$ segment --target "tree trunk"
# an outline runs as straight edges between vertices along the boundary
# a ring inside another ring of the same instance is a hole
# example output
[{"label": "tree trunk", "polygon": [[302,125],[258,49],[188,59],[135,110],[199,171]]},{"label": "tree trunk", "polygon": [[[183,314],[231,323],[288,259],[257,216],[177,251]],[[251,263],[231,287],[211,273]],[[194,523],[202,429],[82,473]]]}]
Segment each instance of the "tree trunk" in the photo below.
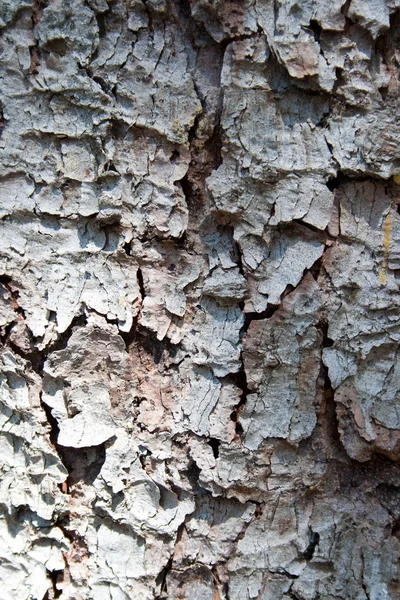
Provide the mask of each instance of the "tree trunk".
[{"label": "tree trunk", "polygon": [[0,537],[2,600],[153,600],[378,600],[399,598],[400,504],[399,304],[400,226],[398,207],[400,176],[399,65],[400,19],[397,0],[107,0],[4,0],[0,8],[1,40],[0,239],[1,408]]}]

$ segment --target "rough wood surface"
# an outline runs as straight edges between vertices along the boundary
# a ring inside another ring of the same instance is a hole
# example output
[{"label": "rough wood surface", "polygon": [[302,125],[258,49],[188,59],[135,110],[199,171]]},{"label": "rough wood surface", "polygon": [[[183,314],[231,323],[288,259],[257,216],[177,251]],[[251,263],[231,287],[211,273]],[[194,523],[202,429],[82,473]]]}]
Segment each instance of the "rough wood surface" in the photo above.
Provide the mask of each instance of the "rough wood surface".
[{"label": "rough wood surface", "polygon": [[400,404],[399,400],[400,148],[400,1],[384,0],[3,0],[0,7],[0,324],[2,345],[0,351],[0,560],[1,600],[394,600],[400,597]]}]

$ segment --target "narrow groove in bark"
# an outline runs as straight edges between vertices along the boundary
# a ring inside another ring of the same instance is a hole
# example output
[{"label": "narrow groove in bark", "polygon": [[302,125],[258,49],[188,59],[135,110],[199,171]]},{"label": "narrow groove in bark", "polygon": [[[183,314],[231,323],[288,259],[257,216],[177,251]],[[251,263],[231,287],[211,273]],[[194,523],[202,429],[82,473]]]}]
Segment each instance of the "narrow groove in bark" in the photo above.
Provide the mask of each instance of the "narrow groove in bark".
[{"label": "narrow groove in bark", "polygon": [[247,398],[251,391],[248,387],[247,378],[243,360],[242,353],[241,354],[241,368],[237,373],[232,375],[232,379],[237,387],[241,390],[241,395],[239,403],[235,405],[235,406],[230,416],[231,420],[235,423],[235,430],[236,434],[240,437],[243,433],[243,427],[239,421],[240,415],[247,401]]},{"label": "narrow groove in bark", "polygon": [[148,0],[143,0],[143,4],[148,18],[148,26],[149,32],[151,36],[154,36],[153,14],[151,3],[149,6]]},{"label": "narrow groove in bark", "polygon": [[306,561],[310,561],[313,558],[316,547],[319,545],[320,537],[320,536],[318,532],[311,531],[310,533],[310,537],[309,544],[307,548],[304,552],[303,555]]},{"label": "narrow groove in bark", "polygon": [[247,332],[252,321],[256,320],[260,320],[269,319],[274,315],[281,305],[279,304],[267,304],[267,308],[260,312],[245,312],[244,314],[245,320],[245,324],[243,328],[243,334],[247,333]]},{"label": "narrow groove in bark", "polygon": [[[188,133],[188,138],[190,149],[191,159],[187,173],[180,182],[184,193],[189,211],[189,230],[194,219],[194,227],[206,212],[209,201],[206,186],[206,178],[222,163],[221,152],[222,144],[220,122],[222,107],[222,91],[220,85],[220,77],[225,46],[212,39],[203,26],[192,18],[190,3],[186,0],[178,0],[177,7],[178,20],[184,23],[193,48],[198,52],[206,49],[213,57],[214,63],[211,67],[219,72],[219,88],[218,97],[215,104],[207,98],[207,91],[200,88],[196,81],[196,70],[192,74],[193,81],[197,95],[202,106],[202,112],[196,116],[193,124]],[[210,64],[202,65],[198,64],[195,69],[210,69]],[[205,81],[208,76],[205,72]]]},{"label": "narrow groove in bark", "polygon": [[52,588],[47,591],[43,599],[44,600],[54,600],[58,598],[62,595],[62,590],[58,589],[57,585],[63,581],[64,570],[55,570],[51,571],[47,569],[48,576],[52,583]]},{"label": "narrow groove in bark", "polygon": [[51,409],[43,400],[41,395],[41,406],[45,413],[48,423],[50,427],[50,440],[54,447],[57,451],[60,456],[59,447],[57,441],[60,430],[57,420],[53,417]]},{"label": "narrow groove in bark", "polygon": [[172,570],[173,560],[172,555],[165,566],[160,572],[155,581],[156,585],[160,587],[160,592],[156,597],[155,595],[155,600],[162,600],[166,598],[167,590],[167,579],[168,573]]},{"label": "narrow groove in bark", "polygon": [[[41,50],[38,44],[38,40],[34,37],[34,45],[29,46],[30,60],[29,74],[36,75],[39,71],[41,60]],[[32,0],[32,29],[34,30],[35,27],[39,22],[43,14],[44,10],[48,4],[48,0]]]},{"label": "narrow groove in bark", "polygon": [[[173,570],[174,558],[174,554],[171,555],[168,561],[156,578],[156,586],[160,588],[160,593],[154,597],[154,600],[164,600],[167,596],[168,591],[167,586],[167,578],[169,573]],[[186,515],[185,519],[180,525],[177,531],[176,536],[174,547],[175,552],[176,547],[180,542],[182,538],[184,530],[186,526],[186,521],[191,515]]]},{"label": "narrow groove in bark", "polygon": [[354,174],[350,171],[346,172],[346,171],[339,170],[336,175],[328,180],[326,184],[329,190],[333,192],[335,190],[347,184],[354,183],[372,182],[373,183],[384,183],[388,181],[378,175],[373,174],[363,175],[358,175]]},{"label": "narrow groove in bark", "polygon": [[5,121],[4,114],[4,110],[3,105],[0,101],[0,139],[2,137],[6,122]]},{"label": "narrow groove in bark", "polygon": [[221,444],[220,440],[217,439],[212,437],[210,437],[207,439],[207,443],[211,448],[213,452],[213,456],[217,459],[219,456],[219,449]]},{"label": "narrow groove in bark", "polygon": [[133,321],[132,325],[129,331],[124,331],[118,330],[119,335],[121,336],[124,341],[126,350],[128,353],[130,347],[134,342],[136,338],[136,334],[138,326],[138,319],[136,316],[133,320]]},{"label": "narrow groove in bark", "polygon": [[[323,397],[324,407],[323,409],[326,429],[330,443],[339,453],[347,458],[347,454],[344,450],[339,431],[339,422],[336,413],[336,407],[334,399],[334,390],[329,375],[328,367],[323,363],[321,354],[321,364],[320,371],[323,384]],[[328,330],[329,324],[323,317],[318,324],[316,328],[320,330],[322,336],[321,347],[321,351],[325,348],[333,347],[334,342],[328,335]]]}]

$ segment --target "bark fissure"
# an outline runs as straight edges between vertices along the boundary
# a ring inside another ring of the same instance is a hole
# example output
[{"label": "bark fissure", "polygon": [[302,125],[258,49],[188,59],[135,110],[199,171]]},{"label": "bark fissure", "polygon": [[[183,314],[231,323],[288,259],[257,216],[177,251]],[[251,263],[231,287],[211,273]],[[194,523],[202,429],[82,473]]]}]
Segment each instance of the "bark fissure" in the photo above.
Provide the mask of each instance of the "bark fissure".
[{"label": "bark fissure", "polygon": [[31,7],[9,0],[0,13],[2,35],[0,113],[0,336],[1,435],[0,503],[4,524],[4,555],[0,571],[7,599],[125,597],[143,600],[232,600],[304,598],[398,597],[400,426],[398,420],[398,351],[399,199],[400,167],[398,114],[399,74],[397,53],[399,10],[388,2],[305,2],[166,0],[33,2]]}]

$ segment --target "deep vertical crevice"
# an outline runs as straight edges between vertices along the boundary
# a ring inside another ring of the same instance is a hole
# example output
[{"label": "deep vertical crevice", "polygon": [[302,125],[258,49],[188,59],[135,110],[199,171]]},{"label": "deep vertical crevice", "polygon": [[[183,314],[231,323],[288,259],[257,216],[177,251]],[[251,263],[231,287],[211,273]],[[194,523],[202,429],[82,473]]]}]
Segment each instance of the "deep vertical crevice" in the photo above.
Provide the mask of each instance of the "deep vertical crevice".
[{"label": "deep vertical crevice", "polygon": [[208,438],[207,441],[207,443],[211,448],[212,449],[214,458],[218,458],[219,456],[219,449],[221,444],[220,440],[219,440],[215,438]]},{"label": "deep vertical crevice", "polygon": [[303,555],[306,561],[310,561],[313,558],[316,547],[319,545],[320,538],[320,534],[317,532],[312,531],[310,532],[309,543],[307,548],[304,552]]},{"label": "deep vertical crevice", "polygon": [[231,374],[232,379],[236,386],[240,391],[240,400],[235,406],[230,416],[231,420],[235,423],[235,431],[238,436],[241,436],[243,433],[243,428],[239,420],[241,412],[246,404],[248,396],[251,392],[248,386],[247,377],[243,359],[243,349],[241,355],[241,366],[238,372],[232,375]]},{"label": "deep vertical crevice", "polygon": [[46,592],[42,600],[54,600],[58,598],[62,595],[62,590],[58,589],[58,585],[63,581],[64,575],[64,570],[47,570],[47,574],[52,583],[52,587],[48,590]]},{"label": "deep vertical crevice", "polygon": [[[35,41],[34,45],[29,46],[30,60],[29,74],[36,75],[39,71],[41,60],[41,50],[38,43],[38,40],[35,36],[34,41]],[[43,14],[44,10],[48,4],[48,0],[32,0],[32,14],[31,18],[32,22],[32,28],[34,31],[37,24],[38,24]]]},{"label": "deep vertical crevice", "polygon": [[142,268],[138,267],[137,272],[137,280],[142,303],[146,295],[144,284],[143,274],[141,269]]},{"label": "deep vertical crevice", "polygon": [[160,600],[166,597],[167,591],[168,593],[167,586],[167,579],[168,573],[172,570],[173,560],[172,555],[165,566],[160,572],[156,578],[155,582],[157,587],[160,589],[160,594],[157,596],[155,596],[155,600]]},{"label": "deep vertical crevice", "polygon": [[[167,584],[167,580],[168,574],[172,571],[174,562],[174,556],[172,553],[166,564],[159,573],[155,581],[156,585],[160,590],[159,594],[155,596],[154,600],[163,600],[167,597],[168,591]],[[175,549],[180,542],[182,538],[185,527],[186,520],[181,523],[177,531],[174,545]]]},{"label": "deep vertical crevice", "polygon": [[[241,361],[241,366],[238,372],[232,376],[234,383],[241,391],[241,395],[239,403],[234,408],[230,416],[232,421],[234,421],[236,434],[240,437],[243,433],[243,428],[239,420],[242,411],[247,402],[248,395],[252,393],[248,386],[247,377],[245,366],[243,353],[244,351],[242,347],[240,359]],[[279,307],[281,305],[275,305],[269,304],[265,310],[259,313],[251,312],[244,312],[244,324],[241,330],[241,344],[243,345],[245,338],[251,324],[255,320],[262,320],[271,318]],[[242,305],[240,310],[244,311],[244,306]]]},{"label": "deep vertical crevice", "polygon": [[5,122],[3,106],[1,102],[0,103],[0,140],[2,136],[5,126]]},{"label": "deep vertical crevice", "polygon": [[48,423],[50,428],[50,432],[49,436],[52,444],[57,451],[60,456],[59,447],[57,442],[59,433],[60,431],[59,426],[57,421],[52,414],[51,408],[42,400],[42,393],[41,396],[41,406],[45,413],[46,417]]},{"label": "deep vertical crevice", "polygon": [[129,348],[134,342],[136,338],[137,326],[138,328],[137,322],[137,318],[134,318],[133,321],[132,325],[129,331],[123,331],[119,330],[118,332],[124,341],[126,349],[129,353]]},{"label": "deep vertical crevice", "polygon": [[209,196],[206,187],[206,179],[221,163],[221,131],[220,122],[222,107],[222,92],[220,84],[223,57],[225,50],[225,45],[216,42],[206,30],[203,24],[195,21],[192,17],[190,2],[186,0],[178,0],[175,5],[174,17],[179,26],[184,28],[189,43],[188,54],[194,56],[190,70],[195,90],[202,108],[188,133],[191,158],[188,171],[180,183],[189,209],[189,229],[198,229],[203,215],[208,211],[209,203]]}]

